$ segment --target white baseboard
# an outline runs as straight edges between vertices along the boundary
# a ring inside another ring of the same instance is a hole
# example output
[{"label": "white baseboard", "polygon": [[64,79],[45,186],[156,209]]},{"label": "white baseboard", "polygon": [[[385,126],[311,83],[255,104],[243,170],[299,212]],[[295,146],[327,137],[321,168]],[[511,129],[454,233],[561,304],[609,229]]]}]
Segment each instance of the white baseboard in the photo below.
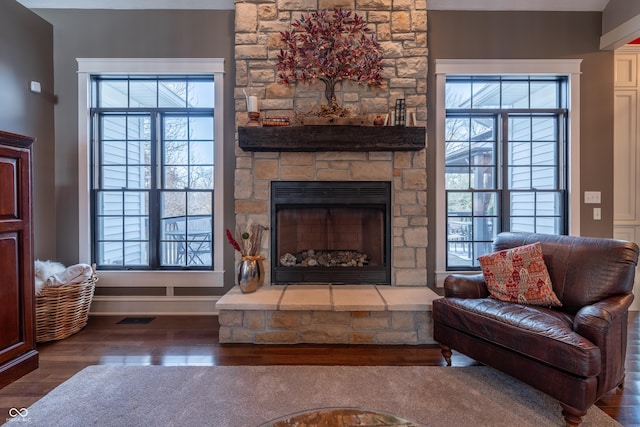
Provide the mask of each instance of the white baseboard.
[{"label": "white baseboard", "polygon": [[[94,296],[89,314],[97,316],[117,315],[128,316],[137,316],[146,315],[150,316],[169,315],[217,315],[220,313],[214,308],[217,302],[222,296],[198,297],[136,297],[126,296],[116,297]],[[640,311],[640,298],[636,298],[629,310],[632,311]]]},{"label": "white baseboard", "polygon": [[176,297],[174,296],[152,296],[148,297],[142,296],[94,296],[90,311],[90,315],[121,315],[128,316],[137,315],[217,315],[218,313],[214,307],[221,296]]}]

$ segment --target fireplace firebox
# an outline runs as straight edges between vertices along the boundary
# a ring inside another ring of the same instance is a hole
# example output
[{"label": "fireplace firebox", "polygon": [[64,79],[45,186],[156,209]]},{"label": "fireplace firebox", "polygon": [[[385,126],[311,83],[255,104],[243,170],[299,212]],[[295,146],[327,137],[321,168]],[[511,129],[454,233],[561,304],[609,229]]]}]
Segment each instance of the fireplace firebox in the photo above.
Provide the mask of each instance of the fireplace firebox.
[{"label": "fireplace firebox", "polygon": [[390,254],[391,242],[391,183],[386,181],[271,181],[271,282],[275,284],[293,283],[298,284],[390,284],[391,270]]}]

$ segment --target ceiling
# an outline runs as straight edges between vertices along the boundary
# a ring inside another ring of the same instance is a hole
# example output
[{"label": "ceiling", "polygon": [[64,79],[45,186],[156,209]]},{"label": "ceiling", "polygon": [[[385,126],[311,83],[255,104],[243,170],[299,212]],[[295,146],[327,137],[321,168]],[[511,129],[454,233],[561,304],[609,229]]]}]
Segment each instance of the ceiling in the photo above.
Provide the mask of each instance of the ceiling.
[{"label": "ceiling", "polygon": [[[232,10],[234,6],[234,0],[16,0],[26,7],[31,9],[46,8],[69,9],[223,9]],[[603,11],[609,0],[427,0],[427,10],[514,10],[539,11]]]}]

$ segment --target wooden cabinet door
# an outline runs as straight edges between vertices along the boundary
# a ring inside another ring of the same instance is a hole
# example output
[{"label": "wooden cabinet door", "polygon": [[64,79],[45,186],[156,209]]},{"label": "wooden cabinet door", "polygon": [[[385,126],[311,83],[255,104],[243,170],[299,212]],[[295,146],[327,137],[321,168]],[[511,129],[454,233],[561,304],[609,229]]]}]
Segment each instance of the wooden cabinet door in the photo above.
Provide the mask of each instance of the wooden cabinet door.
[{"label": "wooden cabinet door", "polygon": [[35,348],[33,262],[31,220],[31,155],[30,146],[32,140],[11,139],[3,145],[5,134],[0,134],[0,326],[0,387],[16,379],[37,367],[38,359]]},{"label": "wooden cabinet door", "polygon": [[24,340],[21,328],[21,319],[22,311],[20,307],[21,286],[19,278],[20,276],[18,261],[19,263],[18,237],[16,233],[0,233],[0,267],[1,275],[0,280],[2,284],[0,291],[0,305],[2,309],[0,312],[0,322],[3,330],[0,336],[0,365],[7,362],[21,353],[20,345]]}]

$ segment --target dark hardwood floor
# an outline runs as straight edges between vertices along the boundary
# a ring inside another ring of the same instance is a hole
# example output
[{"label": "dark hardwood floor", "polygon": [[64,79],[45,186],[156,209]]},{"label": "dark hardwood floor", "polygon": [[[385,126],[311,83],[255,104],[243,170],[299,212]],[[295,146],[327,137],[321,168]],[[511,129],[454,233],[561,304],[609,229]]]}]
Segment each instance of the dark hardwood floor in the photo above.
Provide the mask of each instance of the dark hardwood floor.
[{"label": "dark hardwood floor", "polygon": [[[218,329],[217,316],[159,317],[147,324],[117,324],[123,317],[91,317],[88,324],[82,331],[62,341],[39,344],[40,368],[0,390],[0,422],[4,421],[10,408],[27,407],[85,367],[98,364],[111,365],[284,365],[288,364],[329,365],[425,365],[440,366],[445,364],[437,346],[365,346],[319,345],[270,346],[250,345],[222,345],[218,343]],[[605,395],[596,405],[625,426],[640,426],[640,312],[631,312],[629,326],[629,339],[626,368],[627,374],[624,388]],[[453,363],[456,367],[477,364],[474,360],[454,352]]]}]

